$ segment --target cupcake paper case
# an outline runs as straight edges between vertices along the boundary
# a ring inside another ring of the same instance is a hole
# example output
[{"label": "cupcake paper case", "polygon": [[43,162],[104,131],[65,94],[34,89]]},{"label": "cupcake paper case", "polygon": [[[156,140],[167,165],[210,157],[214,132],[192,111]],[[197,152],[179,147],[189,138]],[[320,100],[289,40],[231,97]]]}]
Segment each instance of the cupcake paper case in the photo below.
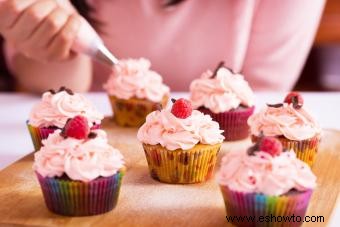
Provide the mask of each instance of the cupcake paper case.
[{"label": "cupcake paper case", "polygon": [[[290,102],[287,99],[286,102],[272,105],[269,105],[261,110],[260,112],[253,115],[249,118],[248,123],[251,129],[252,139],[254,142],[258,140],[261,134],[265,136],[272,136],[278,138],[286,149],[291,149],[295,151],[298,158],[302,160],[311,166],[315,163],[316,157],[322,133],[321,129],[316,121],[303,107],[303,102],[299,104]],[[302,100],[301,94],[297,94],[299,98],[296,99]]]},{"label": "cupcake paper case", "polygon": [[202,74],[201,78],[194,80],[190,86],[191,99],[193,107],[209,115],[220,124],[221,129],[223,129],[225,138],[228,141],[233,141],[247,138],[249,135],[249,127],[247,124],[248,117],[254,113],[254,94],[242,75],[234,73],[223,66],[224,62],[221,62],[214,72],[208,71]]},{"label": "cupcake paper case", "polygon": [[[177,105],[186,105],[186,102],[181,99],[176,101],[172,108],[172,113],[169,110],[155,111],[148,115],[146,121],[139,130],[137,136],[142,143],[148,164],[151,177],[162,182],[184,184],[205,182],[212,174],[216,163],[217,155],[224,138],[217,122],[212,121],[211,117],[196,110],[191,111],[190,108],[185,107],[173,108]],[[173,109],[177,109],[177,113]]]},{"label": "cupcake paper case", "polygon": [[152,111],[166,107],[170,92],[169,87],[163,84],[162,77],[154,71],[150,70],[151,65],[149,61],[143,58],[138,59],[131,59],[121,60],[118,64],[114,66],[113,71],[108,80],[104,85],[104,88],[108,93],[113,112],[113,119],[118,125],[128,127],[140,127],[145,121],[146,116]]},{"label": "cupcake paper case", "polygon": [[222,160],[221,168],[218,175],[218,180],[226,207],[227,216],[255,216],[255,222],[238,222],[232,223],[238,226],[300,226],[303,222],[259,222],[259,216],[300,216],[303,221],[313,190],[316,185],[316,178],[307,164],[297,159],[295,154],[292,150],[282,152],[282,146],[278,139],[265,137],[259,143],[247,150],[241,151],[230,151]]},{"label": "cupcake paper case", "polygon": [[107,140],[106,133],[102,130],[93,130],[89,133],[88,138],[78,139],[72,137],[68,137],[68,132],[57,129],[43,142],[44,146],[35,154],[35,159],[33,167],[35,171],[40,184],[46,205],[49,210],[58,214],[70,216],[83,216],[100,214],[112,210],[116,205],[118,199],[122,178],[124,174],[124,164],[123,157],[120,152],[109,145]]},{"label": "cupcake paper case", "polygon": [[89,126],[94,129],[98,129],[104,116],[96,110],[94,106],[83,96],[77,93],[74,93],[69,89],[62,87],[57,92],[53,90],[46,92],[42,95],[42,100],[33,107],[30,113],[29,119],[26,123],[34,145],[35,151],[39,150],[42,144],[42,140],[47,138],[49,134],[53,132],[57,129],[62,129],[68,120],[78,115],[85,116],[88,120]]}]

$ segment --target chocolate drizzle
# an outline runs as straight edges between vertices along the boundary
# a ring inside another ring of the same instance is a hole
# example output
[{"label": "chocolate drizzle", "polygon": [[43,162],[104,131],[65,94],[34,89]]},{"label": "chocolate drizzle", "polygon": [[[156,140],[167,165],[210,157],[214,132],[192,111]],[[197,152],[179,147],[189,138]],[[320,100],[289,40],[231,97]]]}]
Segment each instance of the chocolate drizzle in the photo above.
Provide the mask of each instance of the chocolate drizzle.
[{"label": "chocolate drizzle", "polygon": [[278,108],[283,107],[283,103],[279,103],[275,104],[267,104],[268,107]]},{"label": "chocolate drizzle", "polygon": [[219,69],[226,66],[224,66],[225,62],[223,61],[221,61],[217,66],[214,71],[211,77],[209,78],[215,78]]},{"label": "chocolate drizzle", "polygon": [[293,96],[291,100],[292,100],[293,107],[294,109],[298,109],[302,108],[303,104],[302,106],[302,103],[299,103],[299,101],[298,96]]},{"label": "chocolate drizzle", "polygon": [[58,91],[59,92],[65,91],[66,87],[65,86],[61,86]]},{"label": "chocolate drizzle", "polygon": [[60,136],[64,138],[65,140],[67,138],[67,134],[66,136],[65,131],[63,128],[61,132],[60,131]]},{"label": "chocolate drizzle", "polygon": [[57,90],[51,89],[46,92],[49,92],[53,95],[63,91],[67,92],[69,95],[74,95],[74,93],[71,89],[67,88],[64,86],[63,86],[58,89],[60,90],[55,91]]},{"label": "chocolate drizzle", "polygon": [[66,92],[70,95],[74,95],[73,91],[71,89],[67,88],[64,86],[62,86],[59,90],[59,92],[65,91]]},{"label": "chocolate drizzle", "polygon": [[93,139],[97,137],[97,133],[93,132],[90,132],[88,136],[89,139]]},{"label": "chocolate drizzle", "polygon": [[56,95],[56,91],[54,89],[51,89],[47,91],[54,95],[55,93]]},{"label": "chocolate drizzle", "polygon": [[255,155],[256,150],[257,151],[259,151],[260,147],[260,144],[264,135],[263,131],[262,130],[258,136],[258,139],[255,144],[247,149],[247,154],[251,156]]},{"label": "chocolate drizzle", "polygon": [[256,143],[252,146],[247,149],[247,154],[251,156],[255,155],[255,152],[259,150],[259,143],[258,142]]}]

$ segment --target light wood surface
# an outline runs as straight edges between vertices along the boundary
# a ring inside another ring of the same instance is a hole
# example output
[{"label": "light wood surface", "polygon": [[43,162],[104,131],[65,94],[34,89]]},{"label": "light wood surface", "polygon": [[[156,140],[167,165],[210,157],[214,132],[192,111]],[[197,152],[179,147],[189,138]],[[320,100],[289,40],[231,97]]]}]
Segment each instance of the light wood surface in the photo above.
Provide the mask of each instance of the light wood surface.
[{"label": "light wood surface", "polygon": [[[192,185],[175,185],[159,183],[149,177],[145,156],[142,147],[136,138],[136,129],[126,128],[118,128],[112,123],[106,120],[103,127],[109,134],[111,144],[120,149],[126,158],[127,166],[127,172],[123,179],[120,197],[116,209],[106,214],[88,217],[64,217],[49,212],[45,206],[39,185],[32,171],[33,154],[27,156],[0,172],[0,226],[24,225],[35,226],[166,226],[228,226],[222,197],[215,179],[211,179],[207,183]],[[323,215],[328,222],[338,196],[340,187],[340,132],[325,130],[319,154],[313,170],[318,177],[318,186],[313,195],[307,215]],[[219,158],[230,149],[246,147],[250,141],[242,141],[234,143],[225,143],[222,147]],[[326,223],[311,223],[303,226],[326,226]]]}]

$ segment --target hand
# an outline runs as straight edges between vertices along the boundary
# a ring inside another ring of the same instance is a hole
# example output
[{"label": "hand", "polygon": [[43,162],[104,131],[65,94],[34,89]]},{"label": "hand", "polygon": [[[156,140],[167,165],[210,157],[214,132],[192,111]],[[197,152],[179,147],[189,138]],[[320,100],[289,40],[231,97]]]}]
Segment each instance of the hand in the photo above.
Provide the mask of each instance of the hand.
[{"label": "hand", "polygon": [[67,10],[59,6],[56,0],[6,0],[3,2],[0,1],[0,34],[21,53],[29,58],[45,62],[48,61],[60,61],[69,59],[73,54],[71,47],[76,36],[81,23],[79,15],[74,11]]}]

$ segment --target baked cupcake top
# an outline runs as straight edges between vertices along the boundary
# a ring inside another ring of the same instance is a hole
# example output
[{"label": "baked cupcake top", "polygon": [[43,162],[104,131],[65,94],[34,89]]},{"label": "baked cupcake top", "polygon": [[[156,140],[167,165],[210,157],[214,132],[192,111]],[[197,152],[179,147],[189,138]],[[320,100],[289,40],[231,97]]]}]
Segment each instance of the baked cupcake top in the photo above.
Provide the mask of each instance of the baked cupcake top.
[{"label": "baked cupcake top", "polygon": [[219,185],[227,186],[232,190],[248,193],[261,193],[268,195],[278,196],[287,193],[291,190],[304,191],[312,189],[316,186],[316,178],[307,164],[297,158],[295,153],[293,150],[282,151],[282,146],[279,140],[273,137],[264,137],[260,142],[247,150],[234,150],[229,152],[222,158],[221,167],[218,176]]},{"label": "baked cupcake top", "polygon": [[90,128],[94,125],[99,125],[104,117],[99,111],[97,111],[90,101],[86,99],[83,95],[77,93],[73,93],[70,89],[63,87],[58,91],[51,90],[44,93],[40,102],[35,105],[32,109],[29,116],[29,124],[36,127],[54,127],[63,128],[68,120],[69,119],[79,115],[85,116],[88,120]]},{"label": "baked cupcake top", "polygon": [[288,100],[289,96],[294,97],[289,94],[285,100],[285,102],[271,105],[268,105],[259,112],[251,116],[248,120],[248,125],[250,126],[251,134],[257,136],[258,136],[262,133],[267,136],[283,136],[288,139],[293,140],[302,140],[309,139],[321,133],[321,129],[315,120],[303,107],[303,100],[300,94],[294,92],[291,94],[296,94],[296,101]]},{"label": "baked cupcake top", "polygon": [[214,72],[208,70],[202,74],[201,78],[195,80],[191,82],[190,88],[191,98],[192,104],[194,108],[204,107],[209,109],[215,113],[220,113],[232,110],[237,108],[241,105],[246,107],[250,107],[254,105],[254,94],[247,81],[245,81],[243,75],[233,72],[227,68],[223,66],[223,61],[218,66]]},{"label": "baked cupcake top", "polygon": [[209,115],[205,115],[199,111],[193,110],[189,101],[184,99],[178,99],[173,105],[171,110],[165,109],[158,111],[159,110],[153,112],[148,115],[145,122],[138,131],[137,137],[143,144],[155,145],[159,144],[169,150],[181,149],[186,150],[193,148],[197,143],[213,145],[223,142],[224,138],[222,134],[223,130],[219,130],[219,124],[213,120]]},{"label": "baked cupcake top", "polygon": [[117,173],[124,165],[123,157],[119,151],[108,144],[107,136],[104,130],[95,130],[89,131],[89,128],[83,129],[84,123],[81,123],[78,116],[70,121],[63,131],[58,129],[45,140],[42,141],[43,145],[39,151],[35,153],[33,169],[44,177],[61,177],[65,174],[68,178],[85,182],[88,182],[99,177],[108,177]]},{"label": "baked cupcake top", "polygon": [[103,87],[107,91],[109,95],[115,96],[122,99],[128,99],[132,98],[145,99],[149,100],[153,102],[161,102],[164,96],[169,95],[169,87],[164,84],[161,76],[150,68],[151,65],[149,60],[142,58],[138,59],[130,59],[120,60],[118,64],[113,67],[113,71],[108,80]]}]

